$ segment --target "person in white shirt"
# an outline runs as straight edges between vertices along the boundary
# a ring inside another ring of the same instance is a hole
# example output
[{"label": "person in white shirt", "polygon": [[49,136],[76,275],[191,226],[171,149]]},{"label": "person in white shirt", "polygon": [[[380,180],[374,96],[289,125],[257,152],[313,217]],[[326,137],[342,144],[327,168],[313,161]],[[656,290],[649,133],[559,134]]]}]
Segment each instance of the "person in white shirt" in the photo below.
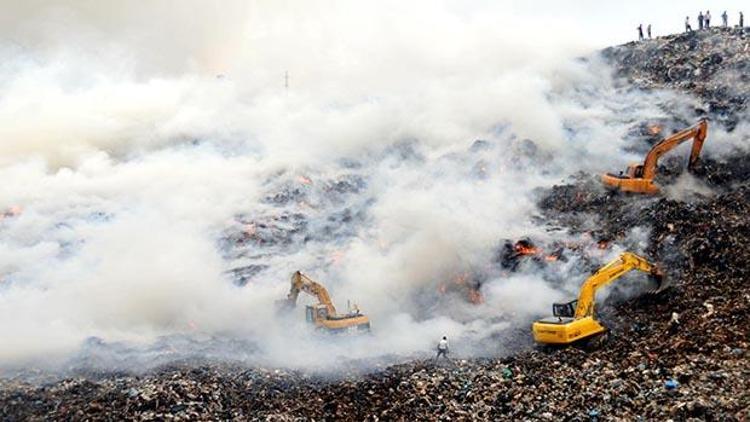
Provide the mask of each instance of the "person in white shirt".
[{"label": "person in white shirt", "polygon": [[442,356],[448,359],[449,346],[448,341],[446,336],[443,336],[441,340],[439,342],[437,348],[437,355],[435,359],[436,362],[441,356]]}]

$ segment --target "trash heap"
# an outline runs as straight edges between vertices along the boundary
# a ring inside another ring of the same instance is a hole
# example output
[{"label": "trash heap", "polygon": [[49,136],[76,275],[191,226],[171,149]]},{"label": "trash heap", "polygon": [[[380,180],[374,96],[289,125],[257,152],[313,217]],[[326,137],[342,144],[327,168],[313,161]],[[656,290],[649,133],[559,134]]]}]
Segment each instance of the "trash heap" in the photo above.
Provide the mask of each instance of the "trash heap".
[{"label": "trash heap", "polygon": [[679,91],[692,93],[704,101],[704,111],[710,113],[723,122],[731,129],[741,121],[741,113],[747,109],[750,93],[750,38],[745,28],[713,28],[708,30],[672,35],[641,42],[633,42],[620,46],[604,49],[603,54],[615,67],[618,75],[625,78],[637,87],[651,89],[673,89]]},{"label": "trash heap", "polygon": [[[749,351],[750,300],[746,282],[750,279],[750,185],[695,204],[656,198],[640,215],[652,225],[649,244],[652,256],[674,260],[673,265],[681,270],[672,289],[659,296],[638,298],[608,308],[602,317],[613,335],[605,347],[592,351],[573,347],[549,351],[527,351],[508,358],[443,361],[436,365],[429,361],[418,361],[387,367],[363,376],[355,371],[321,377],[292,371],[253,369],[228,365],[173,365],[139,376],[110,374],[98,377],[76,378],[41,386],[6,380],[0,382],[0,416],[3,420],[52,419],[225,419],[240,418],[277,420],[308,419],[425,419],[429,418],[606,420],[613,419],[668,419],[747,420],[750,403]],[[672,322],[672,312],[678,313],[678,323]],[[616,226],[617,217],[613,211],[611,225]]]},{"label": "trash heap", "polygon": [[[704,179],[716,191],[711,195],[696,195],[687,200],[652,197],[615,195],[601,188],[594,175],[577,174],[566,184],[539,191],[542,222],[574,234],[593,233],[592,238],[625,243],[633,227],[647,228],[646,253],[666,269],[673,287],[658,296],[644,296],[601,308],[603,321],[611,330],[611,341],[594,351],[573,347],[542,351],[529,348],[513,356],[446,361],[417,360],[374,370],[366,374],[342,366],[341,373],[322,375],[212,363],[173,364],[142,374],[100,374],[32,385],[22,380],[0,379],[0,419],[9,421],[53,419],[80,420],[149,420],[260,419],[271,420],[326,419],[364,420],[473,419],[510,420],[709,420],[738,421],[750,419],[750,289],[750,185],[747,181],[749,159],[704,159]],[[737,31],[719,29],[688,35],[677,35],[609,49],[604,54],[621,64],[620,71],[641,85],[653,88],[674,88],[698,93],[718,115],[740,116],[747,90],[747,47]],[[718,96],[726,74],[744,69],[729,97]],[[528,241],[509,243],[509,255],[535,246]]]}]

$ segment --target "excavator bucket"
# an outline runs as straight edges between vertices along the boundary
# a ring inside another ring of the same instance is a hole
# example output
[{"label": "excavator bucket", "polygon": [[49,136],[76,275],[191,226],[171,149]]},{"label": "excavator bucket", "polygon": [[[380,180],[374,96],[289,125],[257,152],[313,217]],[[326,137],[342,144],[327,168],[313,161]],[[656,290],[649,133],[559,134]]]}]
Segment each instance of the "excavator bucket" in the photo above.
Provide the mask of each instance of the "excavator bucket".
[{"label": "excavator bucket", "polygon": [[279,314],[283,313],[287,313],[289,312],[296,307],[294,302],[288,299],[284,299],[282,300],[276,300],[274,303],[276,310]]},{"label": "excavator bucket", "polygon": [[650,275],[651,281],[652,279],[656,286],[647,292],[650,294],[656,295],[668,289],[671,285],[668,281],[669,280],[659,269],[654,269]]}]

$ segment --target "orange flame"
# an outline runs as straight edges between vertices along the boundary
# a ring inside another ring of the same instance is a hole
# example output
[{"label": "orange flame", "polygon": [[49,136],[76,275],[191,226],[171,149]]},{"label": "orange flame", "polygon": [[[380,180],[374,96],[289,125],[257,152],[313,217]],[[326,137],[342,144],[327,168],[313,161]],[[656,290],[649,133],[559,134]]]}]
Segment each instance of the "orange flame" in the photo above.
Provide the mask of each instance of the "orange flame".
[{"label": "orange flame", "polygon": [[466,289],[466,297],[471,304],[478,305],[484,302],[484,298],[477,288],[471,285],[470,278],[468,273],[459,273],[453,281],[456,284]]},{"label": "orange flame", "polygon": [[547,255],[545,258],[546,261],[549,262],[553,262],[558,260],[558,257],[555,255]]},{"label": "orange flame", "polygon": [[517,243],[514,247],[515,251],[519,254],[524,255],[534,255],[538,253],[539,252],[538,248],[529,245],[529,246],[525,245],[521,243]]},{"label": "orange flame", "polygon": [[243,225],[243,233],[248,236],[251,237],[255,235],[257,231],[257,229],[254,223],[251,223]]},{"label": "orange flame", "polygon": [[17,205],[13,205],[7,209],[6,210],[3,214],[0,214],[0,219],[7,218],[15,217],[21,214],[22,212],[22,207]]},{"label": "orange flame", "polygon": [[480,291],[476,289],[471,288],[468,292],[467,297],[470,303],[477,305],[484,303],[484,299]]},{"label": "orange flame", "polygon": [[343,259],[345,255],[343,251],[337,251],[339,250],[332,252],[330,258],[331,256],[332,263],[335,265],[339,264]]},{"label": "orange flame", "polygon": [[438,285],[437,289],[440,294],[444,294],[448,292],[450,285],[456,286],[449,290],[462,290],[465,292],[466,298],[472,304],[476,305],[484,303],[484,299],[479,289],[472,285],[469,273],[464,272],[459,274],[452,278],[450,282],[443,282]]},{"label": "orange flame", "polygon": [[661,133],[662,131],[662,126],[658,124],[652,124],[648,126],[648,131],[653,135],[657,135]]}]

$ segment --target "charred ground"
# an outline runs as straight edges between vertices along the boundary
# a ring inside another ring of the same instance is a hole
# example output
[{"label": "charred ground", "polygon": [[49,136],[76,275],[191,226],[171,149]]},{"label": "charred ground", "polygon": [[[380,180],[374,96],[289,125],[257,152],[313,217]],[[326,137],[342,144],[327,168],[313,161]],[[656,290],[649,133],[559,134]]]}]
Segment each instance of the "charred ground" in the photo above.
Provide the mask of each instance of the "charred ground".
[{"label": "charred ground", "polygon": [[[454,366],[418,361],[387,367],[370,373],[328,378],[296,372],[244,368],[230,365],[170,365],[140,376],[109,374],[69,379],[39,386],[7,380],[0,382],[0,415],[4,420],[53,419],[198,419],[439,419],[470,418],[493,419],[674,419],[743,420],[749,416],[750,367],[748,357],[750,230],[750,186],[747,181],[750,155],[740,150],[729,158],[705,157],[696,177],[712,189],[711,195],[694,194],[686,198],[647,198],[614,194],[601,188],[593,174],[573,175],[568,183],[538,192],[543,224],[608,242],[626,242],[634,226],[647,228],[647,253],[668,268],[674,285],[665,294],[626,301],[609,306],[604,317],[614,336],[605,348],[593,351],[569,348],[545,352],[529,350],[508,358],[459,360]],[[603,52],[627,83],[646,89],[673,89],[696,95],[706,105],[695,110],[696,117],[704,114],[731,134],[746,115],[750,58],[748,42],[737,30],[716,29],[695,34],[677,35],[608,49]],[[668,184],[681,174],[679,162],[664,162],[661,183]],[[649,137],[643,135],[635,149],[647,148]],[[679,313],[679,325],[669,323],[673,312]],[[680,383],[674,390],[665,387],[666,380]]]}]

